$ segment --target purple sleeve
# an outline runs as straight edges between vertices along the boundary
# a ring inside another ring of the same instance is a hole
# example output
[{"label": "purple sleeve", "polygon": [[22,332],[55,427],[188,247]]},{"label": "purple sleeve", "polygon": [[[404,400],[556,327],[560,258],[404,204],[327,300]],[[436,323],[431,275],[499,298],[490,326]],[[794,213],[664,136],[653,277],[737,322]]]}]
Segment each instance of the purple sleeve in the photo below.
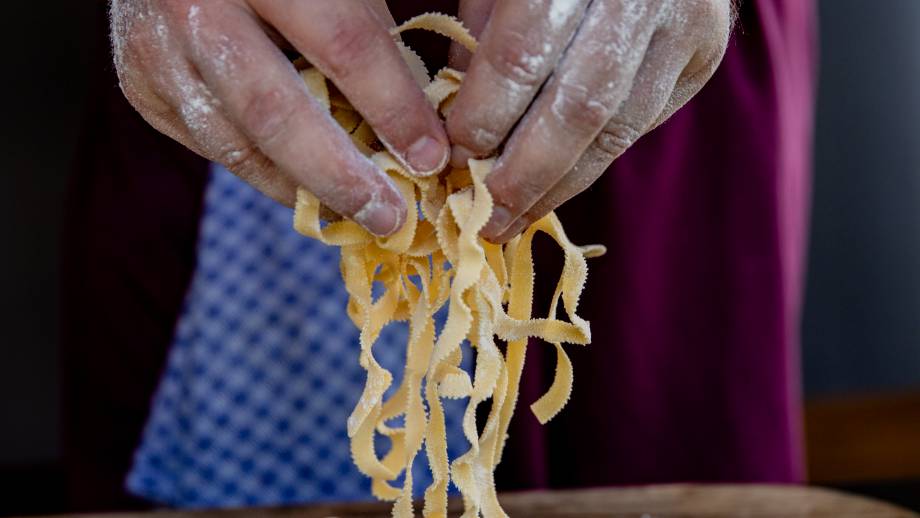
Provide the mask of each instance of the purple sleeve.
[{"label": "purple sleeve", "polygon": [[[793,482],[803,480],[798,335],[806,231],[815,71],[815,16],[813,3],[801,0],[749,0],[745,5],[723,64],[702,92],[663,126],[649,134],[618,160],[597,184],[559,212],[576,243],[604,243],[609,251],[604,258],[592,260],[586,298],[580,306],[593,327],[593,343],[585,348],[569,347],[575,367],[575,387],[570,403],[557,419],[541,429],[527,407],[549,386],[555,354],[544,343],[531,344],[524,388],[507,453],[499,471],[505,487],[585,486],[686,481],[749,481]],[[548,270],[554,261],[543,258]]]}]

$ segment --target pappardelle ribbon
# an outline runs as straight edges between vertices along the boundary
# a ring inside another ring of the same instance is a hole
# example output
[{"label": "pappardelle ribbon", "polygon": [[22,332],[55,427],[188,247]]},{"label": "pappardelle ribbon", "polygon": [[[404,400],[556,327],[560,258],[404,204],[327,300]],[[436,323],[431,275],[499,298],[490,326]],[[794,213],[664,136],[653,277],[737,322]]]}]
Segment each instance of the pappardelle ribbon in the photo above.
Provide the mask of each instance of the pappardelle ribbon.
[{"label": "pappardelle ribbon", "polygon": [[[347,422],[353,459],[358,468],[371,478],[374,496],[395,502],[392,514],[398,518],[413,517],[411,465],[424,446],[434,480],[424,493],[424,517],[446,517],[448,484],[452,481],[462,494],[466,517],[505,517],[494,486],[494,469],[499,462],[517,397],[528,338],[535,337],[554,344],[557,354],[556,375],[550,389],[530,407],[541,424],[549,421],[568,402],[574,373],[562,343],[585,345],[590,342],[590,324],[575,313],[587,276],[586,258],[604,254],[603,246],[577,247],[568,240],[555,214],[546,215],[506,245],[492,244],[478,235],[491,216],[493,201],[484,181],[492,168],[493,160],[470,160],[467,169],[454,169],[439,176],[418,179],[403,169],[378,141],[371,128],[315,67],[300,72],[310,92],[321,102],[364,154],[391,177],[408,203],[407,221],[398,232],[385,238],[375,237],[350,220],[322,222],[320,202],[306,190],[298,190],[294,226],[300,233],[341,249],[341,271],[349,297],[347,314],[360,330],[360,364],[367,372],[366,388]],[[537,231],[549,235],[564,252],[564,264],[547,317],[532,318],[534,279],[532,241]],[[407,321],[410,329],[402,383],[390,398],[383,400],[394,376],[375,361],[373,346],[382,328],[392,321]],[[431,81],[419,58],[407,47],[400,47],[431,102],[442,116],[449,108],[464,76],[461,72],[444,68]],[[426,29],[442,34],[475,52],[476,41],[458,20],[442,14],[426,14],[413,18],[393,30],[394,36],[407,29]],[[442,398],[469,398],[462,424],[470,449],[452,461],[448,458]],[[461,367],[463,340],[467,340],[477,353],[472,379]],[[491,409],[480,433],[476,420],[476,408],[491,398]],[[373,448],[376,433],[387,437],[392,445],[382,459]],[[438,334],[434,314],[448,303],[448,319]],[[568,321],[556,318],[560,300]],[[374,283],[384,286],[382,295],[372,296]],[[497,347],[496,338],[508,342],[504,353]],[[391,485],[403,473],[405,477],[401,487]],[[402,416],[401,427],[393,421]]]}]

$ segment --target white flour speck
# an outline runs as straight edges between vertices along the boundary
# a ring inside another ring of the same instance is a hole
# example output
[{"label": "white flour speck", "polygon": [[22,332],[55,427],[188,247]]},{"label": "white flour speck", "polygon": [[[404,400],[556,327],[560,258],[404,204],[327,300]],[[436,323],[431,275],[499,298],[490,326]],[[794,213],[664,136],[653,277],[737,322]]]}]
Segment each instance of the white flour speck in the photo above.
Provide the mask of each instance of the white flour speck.
[{"label": "white flour speck", "polygon": [[551,0],[549,15],[549,20],[553,28],[557,29],[562,27],[577,12],[579,5],[579,0]]},{"label": "white flour speck", "polygon": [[521,58],[521,63],[529,74],[536,74],[543,66],[546,60],[545,56],[538,54],[526,54]]},{"label": "white flour speck", "polygon": [[237,61],[243,58],[243,54],[232,40],[227,35],[220,35],[216,44],[216,52],[213,56],[216,72],[226,79],[230,79],[234,76]]},{"label": "white flour speck", "polygon": [[226,159],[229,163],[235,163],[241,159],[244,153],[242,150],[233,150],[225,155]]},{"label": "white flour speck", "polygon": [[200,7],[194,4],[189,7],[187,20],[193,37],[197,39],[200,29],[200,21],[198,16],[200,12]]}]

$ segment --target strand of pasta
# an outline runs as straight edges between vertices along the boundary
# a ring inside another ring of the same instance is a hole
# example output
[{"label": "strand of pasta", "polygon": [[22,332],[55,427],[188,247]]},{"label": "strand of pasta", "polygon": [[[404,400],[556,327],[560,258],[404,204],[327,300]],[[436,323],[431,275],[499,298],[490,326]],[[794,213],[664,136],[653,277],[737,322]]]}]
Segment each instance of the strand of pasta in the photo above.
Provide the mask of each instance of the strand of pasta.
[{"label": "strand of pasta", "polygon": [[[393,515],[400,518],[412,516],[412,464],[424,446],[434,481],[425,491],[424,516],[446,517],[448,484],[452,481],[462,493],[466,517],[504,517],[494,485],[494,470],[500,459],[517,398],[528,338],[537,337],[554,344],[557,352],[557,371],[549,391],[530,407],[542,424],[558,413],[568,400],[573,382],[572,365],[561,344],[589,344],[590,324],[575,313],[587,276],[586,258],[605,253],[601,246],[577,247],[568,240],[555,214],[546,215],[505,246],[489,243],[477,235],[491,215],[493,200],[484,182],[493,165],[493,160],[470,160],[468,169],[455,169],[437,178],[416,178],[405,171],[380,145],[367,122],[329,85],[318,69],[306,68],[300,72],[308,88],[367,156],[391,177],[412,208],[402,229],[387,238],[376,238],[349,220],[323,222],[320,201],[302,188],[297,194],[294,226],[302,234],[341,248],[341,271],[349,295],[348,314],[360,331],[360,364],[367,372],[366,388],[347,422],[353,458],[358,468],[372,479],[372,491],[378,498],[394,501]],[[531,318],[534,283],[532,240],[537,231],[549,235],[565,253],[564,265],[547,318]],[[383,398],[394,377],[375,360],[372,348],[382,328],[394,319],[409,322],[406,362],[401,384],[387,401]],[[451,463],[448,457],[442,398],[469,398],[461,426],[471,448]],[[394,35],[409,29],[426,29],[448,36],[474,52],[477,42],[455,18],[429,13],[412,19],[392,31]],[[443,114],[450,106],[464,76],[460,72],[445,68],[423,87],[431,103]],[[472,379],[460,366],[464,339],[478,351]],[[489,399],[493,401],[481,434],[477,430],[476,408]],[[373,448],[376,433],[389,438],[391,447],[381,459]],[[427,82],[427,72],[419,72],[420,60],[406,47],[403,52],[419,79]],[[440,333],[435,333],[434,314],[448,303],[448,317]],[[371,288],[376,281],[385,289],[375,300]],[[569,321],[555,318],[560,300]],[[504,356],[495,342],[496,337],[508,343]],[[402,415],[403,426],[391,426],[388,422]],[[390,483],[404,473],[402,488]]]}]

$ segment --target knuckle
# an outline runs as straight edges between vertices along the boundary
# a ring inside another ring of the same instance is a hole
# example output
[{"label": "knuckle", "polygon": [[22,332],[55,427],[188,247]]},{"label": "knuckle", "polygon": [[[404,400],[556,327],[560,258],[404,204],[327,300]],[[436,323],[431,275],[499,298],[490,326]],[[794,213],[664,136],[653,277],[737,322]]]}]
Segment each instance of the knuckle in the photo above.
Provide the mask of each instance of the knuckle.
[{"label": "knuckle", "polygon": [[190,0],[161,0],[159,3],[162,13],[167,16],[168,19],[179,21],[187,18],[189,10],[192,6],[198,7],[198,5]]},{"label": "knuckle", "polygon": [[112,3],[110,18],[110,29],[111,49],[115,67],[119,74],[135,74],[140,75],[161,69],[164,62],[169,59],[169,53],[174,50],[174,33],[177,23],[172,14],[164,9],[169,3],[157,4],[153,7],[142,2],[121,2]]},{"label": "knuckle", "polygon": [[690,8],[676,28],[687,34],[696,34],[695,39],[699,41],[703,47],[716,47],[723,43],[727,43],[733,21],[734,12],[732,2],[727,2],[723,0],[697,0],[692,3]]},{"label": "knuckle", "polygon": [[695,4],[692,15],[694,20],[712,25],[719,26],[728,24],[731,18],[733,10],[733,6],[731,2],[726,2],[723,0],[698,0]]},{"label": "knuckle", "polygon": [[618,157],[635,142],[641,135],[641,131],[634,126],[628,123],[620,121],[611,121],[602,130],[595,140],[595,144],[598,149],[613,158]]},{"label": "knuckle", "polygon": [[262,171],[272,164],[254,145],[243,145],[245,146],[233,147],[221,151],[217,160],[229,170],[235,172],[248,171]]},{"label": "knuckle", "polygon": [[380,189],[375,189],[371,182],[363,182],[357,178],[346,175],[338,181],[329,183],[314,189],[314,193],[323,202],[336,212],[347,217],[352,217],[373,200],[384,197]]},{"label": "knuckle", "polygon": [[292,95],[282,88],[275,88],[267,90],[254,89],[243,102],[242,123],[250,137],[257,142],[264,144],[269,143],[281,136],[290,125],[294,115],[296,102]]},{"label": "knuckle", "polygon": [[[411,108],[405,105],[384,105],[377,108],[373,116],[372,124],[375,131],[379,133],[382,138],[391,139],[398,136],[407,125],[409,116],[412,112]],[[397,145],[397,142],[392,143]]]},{"label": "knuckle", "polygon": [[127,92],[123,89],[126,98],[131,105],[141,114],[147,119],[164,120],[170,120],[176,118],[175,110],[157,98],[151,95],[147,95],[132,89],[128,89]]},{"label": "knuckle", "polygon": [[500,40],[500,44],[485,55],[487,64],[501,77],[515,85],[530,87],[536,87],[541,81],[541,76],[544,60],[540,54],[534,54],[533,49],[543,47],[539,45],[534,45],[521,35],[516,33],[507,33]]},{"label": "knuckle", "polygon": [[534,201],[541,198],[546,189],[539,178],[535,178],[530,175],[525,175],[515,178],[513,182],[507,181],[496,181],[493,185],[489,185],[490,191],[495,199],[502,205],[506,207],[513,213],[522,213],[529,208]]},{"label": "knuckle", "polygon": [[498,147],[501,142],[502,138],[499,134],[483,126],[489,122],[488,120],[473,120],[468,113],[452,113],[447,120],[446,128],[449,138],[453,143],[460,144],[474,152],[484,154]]},{"label": "knuckle", "polygon": [[120,72],[118,85],[123,95],[130,105],[138,112],[143,112],[147,109],[145,96],[141,95],[138,89],[134,85],[130,79],[126,78],[122,78]]},{"label": "knuckle", "polygon": [[318,48],[332,75],[339,78],[344,78],[354,71],[359,70],[368,62],[378,49],[388,42],[381,41],[379,31],[374,30],[363,18],[343,17],[335,21],[322,40],[318,44]]},{"label": "knuckle", "polygon": [[155,28],[151,27],[134,25],[113,32],[115,61],[119,68],[136,66],[141,63],[150,63],[159,57],[161,52],[156,37]]},{"label": "knuckle", "polygon": [[132,107],[146,119],[170,119],[175,117],[175,111],[158,95],[151,88],[152,84],[139,78],[137,74],[122,70],[117,70],[118,80],[118,85],[124,97]]},{"label": "knuckle", "polygon": [[254,152],[246,160],[233,167],[227,166],[227,169],[259,191],[283,203],[288,204],[292,203],[290,198],[297,186],[286,179],[277,166],[260,153]]},{"label": "knuckle", "polygon": [[592,91],[582,85],[569,83],[562,81],[557,84],[552,102],[551,111],[564,126],[581,133],[593,133],[604,126],[610,119],[613,113],[612,107],[602,99],[595,97]]},{"label": "knuckle", "polygon": [[486,128],[477,126],[472,128],[469,133],[470,137],[470,141],[473,145],[473,150],[475,151],[488,152],[497,148],[500,144],[503,137],[498,133]]}]

